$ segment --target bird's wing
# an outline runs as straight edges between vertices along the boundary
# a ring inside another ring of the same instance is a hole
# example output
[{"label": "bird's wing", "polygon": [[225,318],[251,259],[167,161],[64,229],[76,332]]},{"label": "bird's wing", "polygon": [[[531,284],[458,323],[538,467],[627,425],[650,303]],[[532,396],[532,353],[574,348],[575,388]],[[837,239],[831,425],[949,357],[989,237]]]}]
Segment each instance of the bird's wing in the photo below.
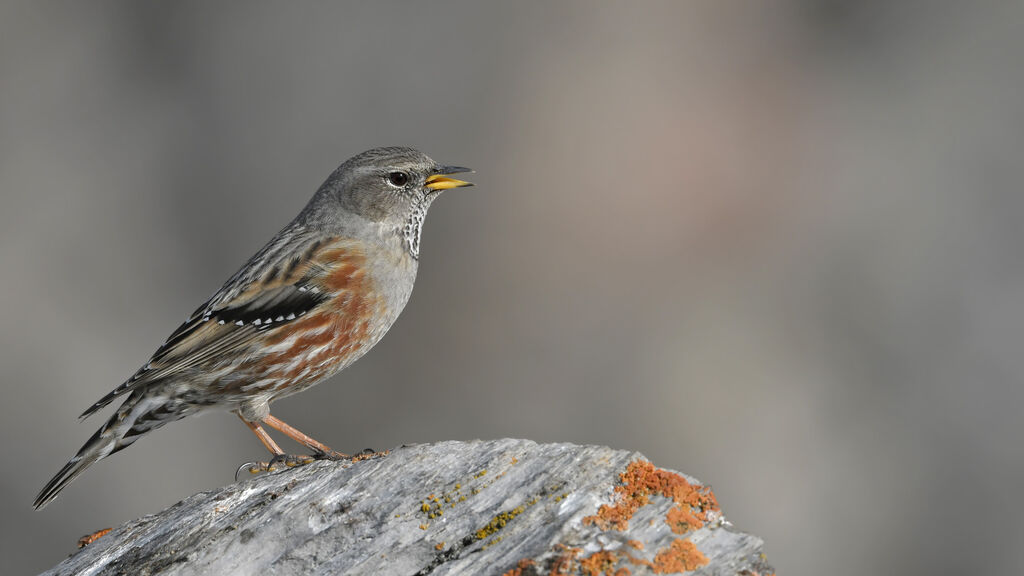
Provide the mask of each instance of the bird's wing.
[{"label": "bird's wing", "polygon": [[361,249],[351,243],[332,238],[306,240],[300,250],[287,250],[288,256],[275,255],[274,250],[265,249],[255,256],[209,300],[201,306],[169,336],[153,355],[148,363],[137,371],[132,377],[109,393],[82,414],[83,419],[98,411],[120,395],[155,383],[168,381],[214,358],[242,350],[267,333],[279,330],[296,319],[324,305],[337,291],[330,276],[344,263],[363,256]]}]

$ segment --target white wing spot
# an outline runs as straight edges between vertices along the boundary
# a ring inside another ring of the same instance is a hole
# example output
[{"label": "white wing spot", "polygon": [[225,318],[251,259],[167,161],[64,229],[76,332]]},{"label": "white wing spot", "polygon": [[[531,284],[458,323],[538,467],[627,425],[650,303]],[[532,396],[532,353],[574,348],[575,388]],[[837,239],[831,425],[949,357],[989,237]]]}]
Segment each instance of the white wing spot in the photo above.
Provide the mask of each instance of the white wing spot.
[{"label": "white wing spot", "polygon": [[290,313],[286,318],[287,320],[291,320],[295,319],[296,315],[294,313]]},{"label": "white wing spot", "polygon": [[299,289],[300,292],[306,292],[307,290],[307,288],[303,286],[300,286]]},{"label": "white wing spot", "polygon": [[258,326],[262,323],[260,319],[256,319],[253,323],[254,325]]},{"label": "white wing spot", "polygon": [[244,322],[240,320],[236,322],[235,325],[239,326],[243,326],[244,324]]},{"label": "white wing spot", "polygon": [[219,325],[223,325],[225,324],[225,320],[219,320],[218,323]]},{"label": "white wing spot", "polygon": [[284,316],[278,316],[275,320],[275,321],[280,322],[284,320]]}]

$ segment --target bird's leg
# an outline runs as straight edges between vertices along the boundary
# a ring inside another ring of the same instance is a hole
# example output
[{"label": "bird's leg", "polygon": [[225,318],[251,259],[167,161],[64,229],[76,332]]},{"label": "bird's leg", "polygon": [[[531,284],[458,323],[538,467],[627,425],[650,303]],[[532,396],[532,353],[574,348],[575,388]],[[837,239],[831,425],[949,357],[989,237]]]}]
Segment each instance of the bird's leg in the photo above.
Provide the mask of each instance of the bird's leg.
[{"label": "bird's leg", "polygon": [[284,454],[284,452],[274,440],[263,428],[258,422],[250,422],[246,420],[239,415],[240,418],[259,439],[264,446],[275,456],[279,456]]},{"label": "bird's leg", "polygon": [[316,440],[272,415],[269,414],[263,418],[262,422],[286,435],[290,438],[314,451],[318,458],[335,460],[346,459],[350,459],[350,456],[332,449],[328,446]]},{"label": "bird's leg", "polygon": [[250,473],[256,473],[264,471],[272,471],[276,463],[282,463],[289,467],[306,464],[314,460],[310,457],[306,456],[295,456],[287,455],[266,431],[258,422],[249,422],[239,414],[239,416],[249,429],[259,438],[261,442],[273,455],[269,462],[257,462],[248,467]]}]

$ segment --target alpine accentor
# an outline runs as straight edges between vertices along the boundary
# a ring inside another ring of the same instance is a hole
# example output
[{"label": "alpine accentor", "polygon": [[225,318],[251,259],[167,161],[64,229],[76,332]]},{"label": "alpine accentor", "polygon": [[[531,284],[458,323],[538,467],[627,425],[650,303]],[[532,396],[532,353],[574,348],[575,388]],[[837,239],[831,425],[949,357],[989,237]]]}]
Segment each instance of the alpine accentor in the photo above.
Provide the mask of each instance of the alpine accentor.
[{"label": "alpine accentor", "polygon": [[305,390],[344,369],[372,348],[393,324],[410,297],[417,270],[422,225],[429,207],[443,190],[471,185],[447,175],[470,171],[464,168],[440,165],[412,147],[376,148],[349,159],[333,172],[298,216],[272,239],[183,323],[133,376],[86,410],[82,417],[88,417],[122,395],[127,397],[114,414],[43,488],[33,505],[41,509],[90,465],[132,444],[139,437],[169,422],[212,408],[235,412],[277,458],[285,454],[262,427],[264,423],[310,448],[319,456],[343,456],[270,415],[270,402]]}]

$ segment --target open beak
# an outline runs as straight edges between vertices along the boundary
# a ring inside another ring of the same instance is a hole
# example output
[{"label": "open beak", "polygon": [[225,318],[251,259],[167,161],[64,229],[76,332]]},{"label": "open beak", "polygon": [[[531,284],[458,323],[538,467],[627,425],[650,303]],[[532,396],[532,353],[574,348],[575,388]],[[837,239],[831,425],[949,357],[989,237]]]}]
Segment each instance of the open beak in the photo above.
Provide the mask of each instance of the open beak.
[{"label": "open beak", "polygon": [[425,180],[425,187],[431,190],[438,191],[467,186],[472,186],[472,183],[448,177],[445,175],[472,172],[472,170],[468,168],[453,166],[443,166],[438,169],[436,174],[432,175]]}]

